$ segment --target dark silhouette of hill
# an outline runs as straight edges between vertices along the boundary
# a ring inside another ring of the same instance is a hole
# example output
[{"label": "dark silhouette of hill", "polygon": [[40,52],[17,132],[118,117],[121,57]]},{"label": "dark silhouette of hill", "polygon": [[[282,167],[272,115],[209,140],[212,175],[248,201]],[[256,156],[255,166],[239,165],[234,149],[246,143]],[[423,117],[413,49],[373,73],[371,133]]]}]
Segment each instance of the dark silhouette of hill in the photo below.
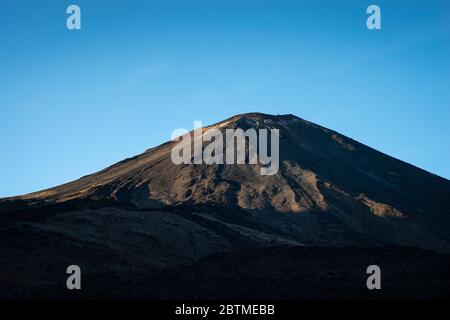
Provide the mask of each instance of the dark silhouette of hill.
[{"label": "dark silhouette of hill", "polygon": [[[260,165],[172,164],[170,153],[176,142],[170,141],[98,172],[57,187],[22,196],[0,199],[0,279],[8,283],[8,295],[19,296],[29,291],[36,295],[46,288],[53,294],[59,290],[60,277],[66,277],[63,265],[78,264],[94,280],[113,274],[117,288],[126,288],[128,283],[143,277],[153,283],[152,276],[157,275],[166,280],[156,285],[161,296],[170,297],[170,291],[164,291],[164,286],[191,286],[202,279],[192,275],[193,282],[184,282],[177,277],[184,271],[220,276],[220,272],[208,263],[228,269],[226,275],[236,286],[222,293],[242,297],[258,296],[262,286],[253,282],[269,277],[276,287],[298,278],[299,283],[308,280],[312,273],[305,273],[302,257],[309,257],[308,267],[317,266],[317,275],[309,285],[319,286],[323,275],[332,271],[345,277],[343,262],[335,253],[342,252],[358,269],[373,263],[363,252],[373,252],[378,261],[388,261],[398,277],[406,257],[412,257],[411,272],[416,276],[438,261],[446,267],[447,257],[419,249],[448,254],[450,250],[450,181],[384,154],[333,131],[291,115],[274,116],[256,113],[235,116],[209,127],[220,129],[277,128],[280,133],[280,168],[276,175],[260,176]],[[413,283],[403,291],[398,286],[389,297],[400,296],[420,297],[442,295],[439,279],[427,272],[421,282]],[[208,282],[191,289],[190,294],[202,296],[225,284],[208,278]],[[279,253],[286,262],[287,273],[277,277],[269,268]],[[315,298],[337,296],[344,282],[338,282],[327,287],[332,292],[316,291],[309,296]],[[253,274],[249,269],[241,275],[244,282],[238,284],[240,271],[231,269],[232,265],[249,266],[261,260],[261,270]],[[106,297],[116,291],[93,280],[98,295]],[[296,292],[288,289],[282,298],[308,297],[308,291]],[[427,293],[409,295],[410,290],[429,281]],[[337,270],[325,263],[330,256],[336,258]],[[352,297],[355,292],[352,283],[346,297]],[[251,256],[248,261],[238,254],[243,251]],[[292,271],[297,262],[303,267],[296,272]],[[317,256],[310,257],[313,248],[317,248]],[[352,276],[352,281],[367,275]],[[400,255],[394,259],[392,251]],[[128,289],[123,294],[132,296]],[[444,274],[444,284],[449,274]],[[279,252],[272,248],[283,248]],[[136,296],[147,296],[142,292]]]}]

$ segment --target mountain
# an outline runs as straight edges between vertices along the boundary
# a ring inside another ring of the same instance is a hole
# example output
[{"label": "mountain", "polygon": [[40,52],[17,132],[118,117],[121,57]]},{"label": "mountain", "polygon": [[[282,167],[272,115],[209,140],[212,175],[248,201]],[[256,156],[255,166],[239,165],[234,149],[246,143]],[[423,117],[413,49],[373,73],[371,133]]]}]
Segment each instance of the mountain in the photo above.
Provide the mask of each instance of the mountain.
[{"label": "mountain", "polygon": [[[446,254],[450,252],[450,181],[386,155],[336,132],[291,115],[270,115],[258,113],[249,113],[235,116],[203,129],[216,129],[225,134],[225,129],[279,129],[279,171],[272,175],[260,175],[261,164],[174,164],[171,159],[171,151],[178,141],[170,141],[90,175],[57,187],[22,196],[0,199],[0,266],[13,282],[53,283],[47,276],[68,264],[82,264],[91,274],[151,270],[155,272],[195,264],[205,258],[220,254],[227,256],[239,251],[258,252],[272,248],[314,247],[329,248],[350,247],[369,248],[390,246],[420,248]],[[31,277],[27,270],[33,270]]]}]

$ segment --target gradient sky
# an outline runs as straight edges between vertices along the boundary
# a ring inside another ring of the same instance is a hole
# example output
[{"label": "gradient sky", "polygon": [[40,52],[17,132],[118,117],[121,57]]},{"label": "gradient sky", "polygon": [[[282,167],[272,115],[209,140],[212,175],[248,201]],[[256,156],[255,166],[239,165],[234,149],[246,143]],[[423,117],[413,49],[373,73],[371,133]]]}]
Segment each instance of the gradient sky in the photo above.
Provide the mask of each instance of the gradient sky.
[{"label": "gradient sky", "polygon": [[[157,1],[65,0],[43,1],[5,0],[0,2],[0,197],[22,194],[57,185],[96,171],[168,140],[174,128],[192,128],[194,119],[209,124],[238,113],[254,111],[275,114],[291,113],[339,132],[390,155],[450,179],[450,1],[393,1],[325,1],[171,0]],[[71,4],[80,5],[82,13],[82,30],[69,32],[66,27],[66,7]],[[366,9],[369,4],[378,4],[382,11],[382,31],[371,31],[366,28]]]}]

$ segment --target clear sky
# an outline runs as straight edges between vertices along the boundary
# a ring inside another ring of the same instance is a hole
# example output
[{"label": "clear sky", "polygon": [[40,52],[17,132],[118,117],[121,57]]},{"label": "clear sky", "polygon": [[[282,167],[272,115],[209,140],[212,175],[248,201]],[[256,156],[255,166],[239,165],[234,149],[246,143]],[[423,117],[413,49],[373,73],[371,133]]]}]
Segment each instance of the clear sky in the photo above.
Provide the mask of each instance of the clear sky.
[{"label": "clear sky", "polygon": [[[0,5],[0,197],[22,194],[57,185],[96,171],[166,141],[175,128],[192,128],[194,119],[209,124],[238,113],[254,111],[275,114],[291,113],[339,132],[388,154],[450,179],[450,0],[331,1],[193,0],[136,1],[62,0],[46,1],[3,0]],[[66,27],[66,7],[74,3],[81,7],[82,30],[69,31]],[[366,7],[374,3],[381,7],[382,30],[371,31],[366,28]]]}]

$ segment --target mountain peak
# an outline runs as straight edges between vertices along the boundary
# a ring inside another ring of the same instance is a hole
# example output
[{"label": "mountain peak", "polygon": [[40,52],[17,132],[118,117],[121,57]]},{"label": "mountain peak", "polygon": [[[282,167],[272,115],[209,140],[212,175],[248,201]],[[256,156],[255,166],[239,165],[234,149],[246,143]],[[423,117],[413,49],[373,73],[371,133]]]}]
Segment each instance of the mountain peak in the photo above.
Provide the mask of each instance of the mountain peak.
[{"label": "mountain peak", "polygon": [[281,114],[275,115],[257,112],[247,112],[249,113],[244,113],[235,115],[228,118],[218,123],[220,123],[234,121],[243,120],[241,119],[247,120],[260,121],[269,120],[276,121],[285,120],[283,121],[296,119],[298,120],[302,120],[302,119],[294,115],[290,114]]},{"label": "mountain peak", "polygon": [[232,129],[240,128],[244,130],[251,128],[257,129],[268,128],[273,128],[278,129],[282,128],[286,129],[286,126],[291,126],[295,127],[301,124],[308,126],[315,126],[320,129],[321,127],[310,122],[302,119],[294,115],[290,114],[281,114],[275,115],[257,112],[250,112],[235,115],[228,118],[222,121],[215,123],[211,125],[205,126],[205,128],[216,128],[223,129],[234,128]]},{"label": "mountain peak", "polygon": [[275,175],[265,176],[260,174],[261,164],[175,164],[171,159],[171,152],[175,142],[160,145],[132,158],[120,162],[101,171],[57,187],[24,196],[1,200],[0,205],[8,201],[14,208],[14,202],[38,207],[64,203],[90,203],[113,206],[122,205],[148,211],[162,208],[202,208],[214,215],[219,211],[227,212],[226,219],[240,219],[247,215],[256,219],[270,220],[279,231],[303,243],[326,244],[357,244],[361,241],[421,246],[426,248],[450,250],[450,237],[447,232],[450,227],[448,216],[450,185],[448,181],[379,152],[340,134],[292,115],[275,115],[254,112],[236,115],[209,127],[226,128],[279,128],[279,170]]}]

